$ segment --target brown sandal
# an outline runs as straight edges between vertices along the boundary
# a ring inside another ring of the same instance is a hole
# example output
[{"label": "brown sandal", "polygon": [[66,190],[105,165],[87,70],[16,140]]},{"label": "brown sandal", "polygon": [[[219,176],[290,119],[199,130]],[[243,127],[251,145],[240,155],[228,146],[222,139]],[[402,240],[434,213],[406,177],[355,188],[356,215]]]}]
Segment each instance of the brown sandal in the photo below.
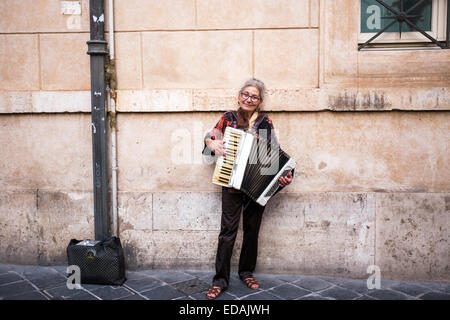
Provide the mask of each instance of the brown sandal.
[{"label": "brown sandal", "polygon": [[[249,288],[255,290],[259,288],[260,286],[257,280],[251,277],[247,278],[242,280],[247,286]],[[256,288],[255,286],[256,284]]]},{"label": "brown sandal", "polygon": [[213,286],[209,288],[206,294],[207,298],[211,299],[215,299],[222,293],[222,289],[220,287],[216,286]]}]

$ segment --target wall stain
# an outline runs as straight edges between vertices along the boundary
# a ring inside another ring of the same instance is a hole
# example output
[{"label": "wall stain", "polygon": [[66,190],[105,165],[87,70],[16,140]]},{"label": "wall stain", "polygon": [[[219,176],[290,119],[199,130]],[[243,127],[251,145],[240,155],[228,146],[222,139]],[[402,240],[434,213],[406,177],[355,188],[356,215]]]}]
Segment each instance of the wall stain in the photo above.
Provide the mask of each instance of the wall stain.
[{"label": "wall stain", "polygon": [[361,94],[357,93],[351,93],[345,92],[335,96],[328,96],[328,107],[332,110],[338,111],[349,110],[347,111],[356,110],[390,110],[392,107],[392,105],[386,97],[385,93],[381,92],[373,92]]}]

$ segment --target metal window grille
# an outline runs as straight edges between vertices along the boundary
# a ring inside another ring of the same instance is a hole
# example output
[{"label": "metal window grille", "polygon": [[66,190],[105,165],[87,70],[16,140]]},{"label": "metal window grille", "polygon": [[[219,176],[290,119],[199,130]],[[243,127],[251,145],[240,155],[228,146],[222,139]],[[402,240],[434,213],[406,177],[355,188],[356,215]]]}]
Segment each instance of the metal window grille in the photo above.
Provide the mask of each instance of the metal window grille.
[{"label": "metal window grille", "polygon": [[447,6],[447,13],[446,40],[442,42],[432,37],[416,24],[409,20],[413,18],[421,17],[421,15],[412,15],[411,12],[426,0],[418,0],[414,5],[409,8],[405,10],[404,7],[404,0],[400,0],[400,11],[396,8],[387,4],[381,0],[374,0],[377,2],[394,15],[392,16],[381,17],[384,19],[393,19],[393,21],[385,26],[385,27],[364,43],[358,46],[358,51],[365,47],[369,44],[375,39],[387,30],[398,21],[399,27],[400,37],[401,39],[402,27],[404,22],[412,29],[420,33],[432,42],[438,46],[442,49],[450,49],[450,0],[448,1]]}]

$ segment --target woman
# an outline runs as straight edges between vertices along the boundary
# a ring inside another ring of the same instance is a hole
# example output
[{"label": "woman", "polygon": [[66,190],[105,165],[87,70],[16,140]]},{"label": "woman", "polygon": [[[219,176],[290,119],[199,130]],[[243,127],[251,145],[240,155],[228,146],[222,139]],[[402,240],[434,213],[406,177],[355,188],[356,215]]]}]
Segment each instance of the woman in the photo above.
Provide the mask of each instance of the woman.
[{"label": "woman", "polygon": [[[248,287],[255,290],[259,288],[259,284],[252,274],[255,268],[257,258],[258,236],[264,207],[251,200],[248,196],[238,190],[222,187],[222,206],[221,229],[219,236],[216,260],[216,274],[213,279],[212,285],[206,293],[208,298],[215,299],[228,288],[230,275],[230,263],[234,244],[238,230],[241,210],[243,207],[243,240],[239,263],[239,277]],[[254,133],[257,137],[262,136],[274,144],[278,144],[273,125],[268,115],[259,112],[264,98],[265,87],[262,81],[255,79],[249,79],[242,87],[237,96],[238,107],[237,111],[229,111],[224,113],[212,131],[206,134],[203,154],[210,155],[220,154],[226,156],[224,142],[222,138],[227,126],[240,129]],[[294,177],[291,171],[288,175],[279,179],[280,189],[290,183]]]}]

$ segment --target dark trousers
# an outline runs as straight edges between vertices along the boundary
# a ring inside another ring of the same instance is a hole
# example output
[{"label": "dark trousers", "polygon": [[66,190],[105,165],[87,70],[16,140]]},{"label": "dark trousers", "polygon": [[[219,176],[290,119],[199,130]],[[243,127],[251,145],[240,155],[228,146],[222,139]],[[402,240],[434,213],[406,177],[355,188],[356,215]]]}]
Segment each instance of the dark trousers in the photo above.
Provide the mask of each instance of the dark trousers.
[{"label": "dark trousers", "polygon": [[222,188],[222,206],[221,229],[218,240],[218,246],[216,258],[216,274],[213,279],[213,285],[218,286],[225,290],[228,288],[230,275],[230,266],[233,249],[238,230],[242,208],[245,207],[243,211],[243,241],[240,255],[238,272],[240,279],[251,277],[256,265],[258,246],[258,238],[262,217],[265,207],[258,204],[250,199],[243,193],[235,193],[229,192],[227,188]]}]

